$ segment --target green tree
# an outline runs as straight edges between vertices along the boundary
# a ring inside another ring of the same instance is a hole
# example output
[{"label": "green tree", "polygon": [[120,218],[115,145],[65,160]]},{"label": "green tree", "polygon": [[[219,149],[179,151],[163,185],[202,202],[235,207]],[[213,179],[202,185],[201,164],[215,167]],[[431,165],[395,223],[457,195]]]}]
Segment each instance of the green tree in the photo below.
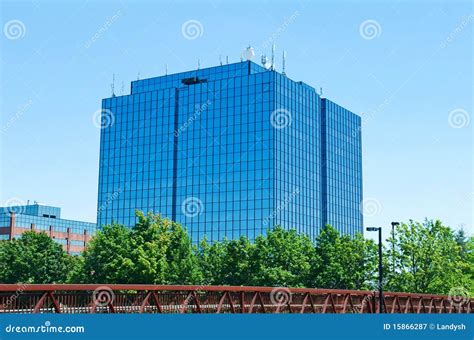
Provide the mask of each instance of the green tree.
[{"label": "green tree", "polygon": [[134,266],[130,280],[134,283],[162,284],[166,282],[166,276],[168,272],[168,264],[166,256],[166,252],[169,244],[169,236],[167,232],[171,225],[171,221],[164,219],[159,215],[154,215],[150,213],[145,216],[142,212],[137,212],[138,221],[133,230],[131,236],[132,249],[129,255]]},{"label": "green tree", "polygon": [[39,284],[58,283],[62,283],[66,281],[68,277],[70,264],[72,263],[71,257],[66,254],[61,245],[52,240],[45,232],[38,233],[29,231],[22,234],[20,238],[9,241],[0,241],[0,282],[5,283],[34,283]]},{"label": "green tree", "polygon": [[242,236],[238,239],[229,241],[225,240],[223,243],[225,250],[224,260],[222,264],[222,277],[221,275],[222,284],[229,285],[252,285],[252,278],[253,274],[251,264],[255,246],[245,237]]},{"label": "green tree", "polygon": [[266,236],[261,235],[257,237],[254,246],[251,266],[252,284],[266,286],[284,286],[301,287],[307,285],[310,281],[311,269],[311,265],[314,260],[315,254],[314,247],[310,239],[306,235],[297,233],[295,229],[286,230],[278,226],[272,230],[268,231]]},{"label": "green tree", "polygon": [[83,255],[83,269],[73,276],[84,282],[99,283],[169,284],[188,284],[199,283],[202,279],[198,259],[187,233],[180,225],[158,215],[137,212],[138,222],[133,228],[129,228],[115,224],[105,227],[94,236]]},{"label": "green tree", "polygon": [[390,244],[395,243],[395,268],[389,272],[386,288],[393,291],[399,291],[421,293],[448,294],[452,287],[462,287],[469,288],[470,277],[464,271],[469,264],[464,260],[462,248],[456,240],[456,236],[450,228],[445,226],[439,220],[433,221],[425,220],[424,223],[410,221],[399,226],[396,230],[394,239],[389,239]]},{"label": "green tree", "polygon": [[351,238],[348,234],[341,236],[339,232],[328,224],[317,237],[315,251],[316,253],[315,262],[312,267],[313,273],[313,277],[312,286],[323,288],[342,289],[372,289],[375,283],[377,266],[377,247],[372,240],[365,240],[362,235],[357,235]]},{"label": "green tree", "polygon": [[94,235],[83,253],[82,266],[82,270],[76,270],[72,278],[85,283],[132,283],[132,279],[131,274],[136,266],[132,261],[130,257],[132,248],[131,239],[131,233],[130,229],[118,224],[106,225]]},{"label": "green tree", "polygon": [[192,242],[186,230],[176,223],[172,223],[168,230],[169,235],[167,248],[166,251],[167,268],[166,281],[169,284],[199,284],[202,280],[202,272],[199,264],[199,260],[197,254],[197,248],[192,245]]},{"label": "green tree", "polygon": [[465,256],[465,264],[463,268],[463,273],[468,277],[469,281],[470,292],[470,296],[474,296],[474,237],[472,236],[467,239],[464,256]]},{"label": "green tree", "polygon": [[227,256],[226,242],[217,242],[209,243],[205,237],[199,244],[199,251],[197,255],[202,275],[202,279],[201,283],[204,285],[220,285],[225,284],[223,267],[226,260]]}]

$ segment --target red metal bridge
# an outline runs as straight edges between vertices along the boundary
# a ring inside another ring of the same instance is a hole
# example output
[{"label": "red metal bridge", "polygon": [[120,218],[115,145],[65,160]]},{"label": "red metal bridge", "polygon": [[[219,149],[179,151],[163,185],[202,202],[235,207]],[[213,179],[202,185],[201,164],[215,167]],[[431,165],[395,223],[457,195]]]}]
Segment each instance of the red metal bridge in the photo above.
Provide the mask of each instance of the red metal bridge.
[{"label": "red metal bridge", "polygon": [[[216,286],[134,285],[113,284],[109,285],[87,284],[32,285],[26,284],[0,284],[0,313],[379,313],[379,297],[377,292],[369,291],[271,287]],[[474,299],[467,297],[451,297],[438,295],[385,292],[383,296],[384,312],[389,313],[473,313]]]}]

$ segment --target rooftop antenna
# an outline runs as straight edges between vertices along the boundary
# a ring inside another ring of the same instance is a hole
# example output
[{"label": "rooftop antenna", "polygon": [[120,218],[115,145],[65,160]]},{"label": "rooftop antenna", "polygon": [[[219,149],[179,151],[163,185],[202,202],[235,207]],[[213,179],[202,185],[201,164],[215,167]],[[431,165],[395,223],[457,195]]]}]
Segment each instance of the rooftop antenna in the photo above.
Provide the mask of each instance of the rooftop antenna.
[{"label": "rooftop antenna", "polygon": [[112,80],[111,87],[112,97],[115,97],[114,88],[115,78],[115,74],[113,74],[113,78]]},{"label": "rooftop antenna", "polygon": [[138,72],[137,77],[137,81],[140,80],[140,72]]},{"label": "rooftop antenna", "polygon": [[200,64],[201,66],[200,62],[200,58],[198,58],[198,71],[200,68]]},{"label": "rooftop antenna", "polygon": [[168,64],[165,64],[165,75],[168,75]]},{"label": "rooftop antenna", "polygon": [[243,53],[241,53],[240,56],[240,61],[243,62]]},{"label": "rooftop antenna", "polygon": [[267,69],[269,68],[268,59],[266,55],[261,55],[261,63],[264,68]]},{"label": "rooftop antenna", "polygon": [[229,64],[229,58],[230,57],[226,56],[226,64]]},{"label": "rooftop antenna", "polygon": [[252,60],[255,55],[255,53],[254,49],[250,44],[244,51],[243,53],[246,60],[248,61]]},{"label": "rooftop antenna", "polygon": [[286,51],[283,51],[283,55],[282,68],[282,73],[285,77],[286,75],[286,71],[285,73],[286,67]]},{"label": "rooftop antenna", "polygon": [[324,95],[323,94],[323,89],[324,88],[320,87],[320,96]]},{"label": "rooftop antenna", "polygon": [[219,59],[220,65],[221,67],[223,63],[222,62],[222,55],[219,55]]},{"label": "rooftop antenna", "polygon": [[275,70],[275,65],[274,61],[275,53],[275,44],[273,44],[272,47],[271,65],[271,70]]}]

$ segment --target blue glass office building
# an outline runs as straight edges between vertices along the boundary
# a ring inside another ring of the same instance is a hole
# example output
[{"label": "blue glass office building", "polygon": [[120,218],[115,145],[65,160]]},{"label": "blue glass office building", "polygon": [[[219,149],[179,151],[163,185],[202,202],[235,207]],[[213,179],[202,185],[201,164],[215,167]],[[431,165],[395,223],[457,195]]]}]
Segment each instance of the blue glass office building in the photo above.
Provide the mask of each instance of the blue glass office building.
[{"label": "blue glass office building", "polygon": [[360,117],[319,96],[315,89],[301,82],[296,82],[273,70],[268,70],[250,61],[237,63],[131,82],[131,95],[103,99],[98,204],[98,225],[104,225],[114,221],[131,227],[136,221],[135,210],[153,211],[185,225],[196,242],[205,235],[211,240],[233,239],[243,235],[253,239],[275,225],[293,228],[314,238],[323,225],[329,223],[346,233],[362,232],[362,218],[359,206],[362,199],[362,186],[360,136]]},{"label": "blue glass office building", "polygon": [[26,204],[0,207],[0,240],[11,240],[20,236],[27,231],[45,232],[53,239],[57,242],[62,245],[64,250],[71,254],[78,254],[84,250],[87,243],[91,238],[97,229],[97,225],[93,223],[73,220],[69,220],[61,218],[61,208],[35,203],[33,204]]}]

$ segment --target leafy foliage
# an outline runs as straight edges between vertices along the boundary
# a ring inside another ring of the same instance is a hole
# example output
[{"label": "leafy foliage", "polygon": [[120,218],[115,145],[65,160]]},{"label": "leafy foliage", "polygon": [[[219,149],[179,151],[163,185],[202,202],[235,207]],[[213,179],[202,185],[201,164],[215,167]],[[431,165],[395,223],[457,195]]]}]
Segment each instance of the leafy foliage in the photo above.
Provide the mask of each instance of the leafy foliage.
[{"label": "leafy foliage", "polygon": [[[178,224],[154,214],[145,215],[137,212],[138,222],[132,229],[116,224],[105,226],[92,239],[81,256],[67,256],[61,246],[52,240],[44,233],[27,232],[17,240],[0,242],[0,283],[26,282],[35,283],[118,283],[240,285],[309,287],[341,289],[376,289],[378,277],[378,250],[376,244],[360,235],[351,236],[341,235],[334,227],[326,226],[314,241],[294,230],[286,230],[278,226],[257,237],[254,244],[244,237],[234,240],[210,243],[205,239],[197,246],[193,245],[186,230]],[[474,280],[474,240],[462,231],[455,232],[438,221],[426,221],[422,223],[410,221],[396,229],[394,237],[389,238],[383,256],[384,290],[444,294],[454,287],[471,287]]]},{"label": "leafy foliage", "polygon": [[69,269],[74,260],[63,251],[62,246],[54,241],[44,232],[39,233],[28,231],[23,234],[19,239],[15,239],[11,241],[0,241],[0,283],[61,283],[65,282],[68,276]]},{"label": "leafy foliage", "polygon": [[330,226],[326,226],[318,237],[316,244],[316,254],[313,279],[311,286],[328,288],[351,289],[369,289],[374,287],[376,279],[375,275],[378,267],[377,251],[377,247],[373,241],[364,239],[362,235],[357,235],[352,238],[347,235],[341,236],[337,230]]},{"label": "leafy foliage", "polygon": [[388,251],[395,266],[388,274],[387,289],[394,291],[403,291],[421,293],[427,293],[448,294],[452,287],[462,287],[469,288],[469,276],[465,274],[470,268],[472,276],[472,261],[470,265],[463,257],[467,259],[469,255],[464,252],[454,233],[449,227],[443,226],[440,221],[426,221],[422,223],[412,221],[402,224],[396,229],[394,237],[389,240],[390,245],[395,244],[395,251]]},{"label": "leafy foliage", "polygon": [[279,286],[302,287],[306,286],[310,282],[311,268],[311,264],[314,262],[315,252],[314,246],[309,238],[303,234],[298,234],[295,229],[287,231],[280,227],[276,228],[268,232],[266,236],[261,235],[256,238],[253,262],[251,266],[253,274],[252,284],[263,286]]}]

